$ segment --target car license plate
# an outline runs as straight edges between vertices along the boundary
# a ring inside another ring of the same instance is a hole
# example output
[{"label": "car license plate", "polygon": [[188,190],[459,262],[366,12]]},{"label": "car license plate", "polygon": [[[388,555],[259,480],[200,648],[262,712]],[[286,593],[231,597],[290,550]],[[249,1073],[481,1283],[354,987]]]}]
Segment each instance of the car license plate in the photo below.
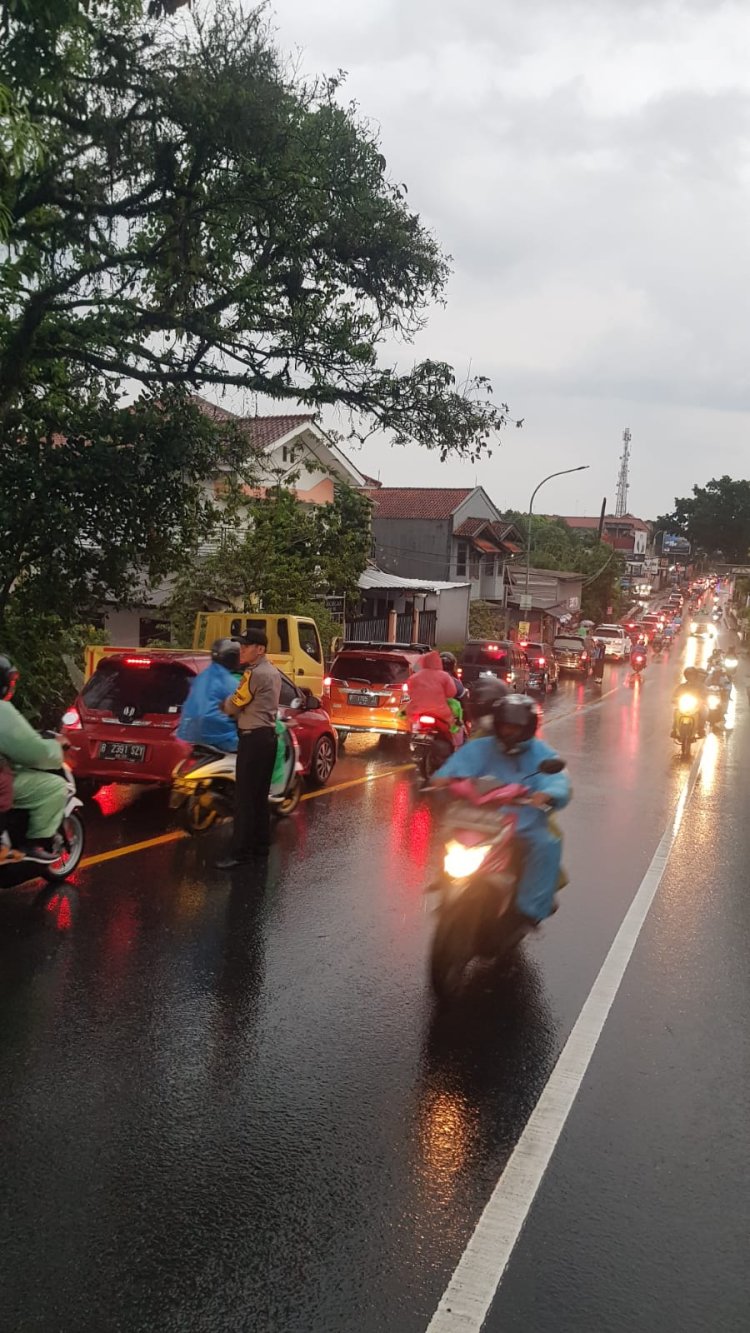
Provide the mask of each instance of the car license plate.
[{"label": "car license plate", "polygon": [[352,706],[377,707],[380,701],[377,695],[365,693],[350,693],[348,696],[348,701]]},{"label": "car license plate", "polygon": [[131,763],[142,763],[145,759],[146,748],[145,744],[137,744],[109,741],[101,743],[99,753],[101,759],[113,761],[123,761]]}]

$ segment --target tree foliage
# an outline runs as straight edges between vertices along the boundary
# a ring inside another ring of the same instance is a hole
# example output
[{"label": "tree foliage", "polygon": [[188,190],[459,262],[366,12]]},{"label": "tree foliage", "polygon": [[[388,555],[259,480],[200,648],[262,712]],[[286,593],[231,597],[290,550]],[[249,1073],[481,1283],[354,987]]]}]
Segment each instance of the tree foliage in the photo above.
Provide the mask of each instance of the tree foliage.
[{"label": "tree foliage", "polygon": [[694,555],[701,553],[733,563],[747,563],[750,559],[750,480],[734,480],[726,475],[711,480],[703,487],[694,485],[691,497],[676,498],[674,511],[657,519],[657,529],[683,536],[692,543]]},{"label": "tree foliage", "polygon": [[[625,599],[621,589],[621,582],[625,569],[623,556],[606,543],[598,541],[595,534],[583,534],[572,529],[562,519],[540,516],[532,517],[531,538],[531,567],[578,572],[583,575],[582,616],[598,623],[622,611]],[[528,515],[514,511],[505,517],[515,524],[526,542]]]},{"label": "tree foliage", "polygon": [[366,565],[371,543],[369,502],[345,485],[338,485],[331,505],[301,505],[287,488],[274,488],[266,498],[246,502],[236,516],[237,528],[226,533],[219,548],[187,561],[177,580],[170,610],[176,639],[183,643],[191,643],[195,615],[200,610],[222,607],[245,611],[259,607],[270,612],[313,613],[316,599],[332,592],[354,600],[358,595],[358,579]]},{"label": "tree foliage", "polygon": [[0,413],[67,374],[69,388],[87,376],[125,377],[160,395],[167,386],[230,386],[313,405],[340,404],[397,439],[472,456],[488,443],[506,414],[492,405],[484,379],[460,388],[450,365],[426,360],[403,372],[377,358],[382,343],[414,337],[432,304],[441,299],[449,267],[436,242],[407,203],[405,187],[390,181],[377,136],[353,106],[341,105],[338,78],[306,82],[287,66],[273,43],[262,7],[248,14],[225,0],[175,22],[133,0],[14,0],[0,36],[0,63],[12,97],[26,96],[31,126],[43,149],[40,158],[8,155],[0,181],[0,203],[9,215],[9,256],[0,273]]}]

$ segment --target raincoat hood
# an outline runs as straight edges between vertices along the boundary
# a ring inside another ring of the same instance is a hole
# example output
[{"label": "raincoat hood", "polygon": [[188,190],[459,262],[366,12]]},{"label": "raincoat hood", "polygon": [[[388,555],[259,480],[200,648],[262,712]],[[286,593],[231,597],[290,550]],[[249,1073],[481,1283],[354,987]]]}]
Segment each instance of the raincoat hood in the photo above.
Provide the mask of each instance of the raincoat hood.
[{"label": "raincoat hood", "polygon": [[427,652],[421,659],[420,666],[420,670],[435,670],[440,671],[444,670],[439,653],[436,651]]}]

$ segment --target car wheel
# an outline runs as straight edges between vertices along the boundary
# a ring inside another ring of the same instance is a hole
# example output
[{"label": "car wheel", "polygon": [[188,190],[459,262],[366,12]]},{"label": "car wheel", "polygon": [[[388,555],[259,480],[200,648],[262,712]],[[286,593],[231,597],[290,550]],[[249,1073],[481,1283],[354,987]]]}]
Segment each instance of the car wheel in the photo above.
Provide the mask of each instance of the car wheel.
[{"label": "car wheel", "polygon": [[330,734],[324,734],[316,743],[313,752],[308,780],[311,786],[318,788],[324,787],[328,781],[336,761],[336,753],[334,741]]}]

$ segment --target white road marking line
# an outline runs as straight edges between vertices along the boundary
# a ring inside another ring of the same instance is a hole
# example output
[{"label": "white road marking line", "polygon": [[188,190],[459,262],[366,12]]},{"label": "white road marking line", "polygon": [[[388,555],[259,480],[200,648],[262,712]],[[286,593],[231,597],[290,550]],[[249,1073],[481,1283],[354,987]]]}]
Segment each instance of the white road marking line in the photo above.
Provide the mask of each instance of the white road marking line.
[{"label": "white road marking line", "polygon": [[700,775],[703,756],[699,752],[681,792],[675,810],[582,1009],[535,1108],[483,1212],[428,1327],[427,1333],[480,1333],[591,1060],[663,876],[686,809]]}]

